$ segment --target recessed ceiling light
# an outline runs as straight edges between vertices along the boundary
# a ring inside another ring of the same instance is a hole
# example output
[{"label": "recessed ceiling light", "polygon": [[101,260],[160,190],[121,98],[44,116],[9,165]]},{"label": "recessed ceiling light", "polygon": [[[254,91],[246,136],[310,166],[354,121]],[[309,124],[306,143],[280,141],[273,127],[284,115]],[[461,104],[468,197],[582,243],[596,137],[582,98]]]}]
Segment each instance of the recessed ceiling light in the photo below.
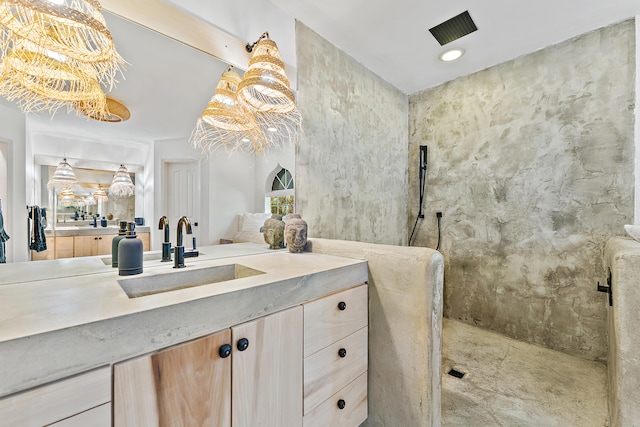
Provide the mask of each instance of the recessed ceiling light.
[{"label": "recessed ceiling light", "polygon": [[464,50],[460,48],[457,48],[446,51],[439,56],[440,61],[448,62],[453,61],[459,58],[464,54]]}]

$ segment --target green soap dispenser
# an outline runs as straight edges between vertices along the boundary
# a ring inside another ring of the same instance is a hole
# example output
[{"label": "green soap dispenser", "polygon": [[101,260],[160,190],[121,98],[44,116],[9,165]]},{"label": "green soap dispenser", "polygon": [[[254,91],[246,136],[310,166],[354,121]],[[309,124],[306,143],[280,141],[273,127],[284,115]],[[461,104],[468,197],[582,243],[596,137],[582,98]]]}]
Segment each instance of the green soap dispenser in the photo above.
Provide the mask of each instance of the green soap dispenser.
[{"label": "green soap dispenser", "polygon": [[118,267],[120,276],[135,275],[143,272],[143,244],[141,240],[136,237],[134,222],[128,222],[126,236],[118,244]]},{"label": "green soap dispenser", "polygon": [[120,240],[124,239],[126,234],[127,228],[127,221],[120,221],[119,226],[118,235],[112,239],[112,267],[117,268],[118,266],[118,245]]}]

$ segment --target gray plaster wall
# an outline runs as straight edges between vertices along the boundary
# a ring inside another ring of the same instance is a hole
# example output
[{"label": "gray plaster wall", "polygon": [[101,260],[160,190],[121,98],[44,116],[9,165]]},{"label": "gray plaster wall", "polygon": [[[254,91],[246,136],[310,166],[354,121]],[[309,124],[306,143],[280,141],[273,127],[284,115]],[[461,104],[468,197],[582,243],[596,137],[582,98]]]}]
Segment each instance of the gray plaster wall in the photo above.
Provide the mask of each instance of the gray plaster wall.
[{"label": "gray plaster wall", "polygon": [[437,240],[436,211],[443,212],[441,250],[445,258],[445,316],[502,333],[514,338],[592,360],[606,361],[606,296],[596,292],[596,281],[604,281],[603,250],[607,238],[624,233],[623,225],[634,221],[634,124],[635,36],[633,20],[604,28],[413,95],[409,99],[409,142],[410,228],[418,211],[418,145],[426,144],[430,148],[425,208],[426,218],[420,222],[415,245],[435,247]]},{"label": "gray plaster wall", "polygon": [[304,118],[304,132],[299,138],[296,155],[296,209],[308,223],[310,236],[374,243],[407,244],[407,219],[408,97],[301,23],[296,23],[296,37],[298,73],[297,104]]}]

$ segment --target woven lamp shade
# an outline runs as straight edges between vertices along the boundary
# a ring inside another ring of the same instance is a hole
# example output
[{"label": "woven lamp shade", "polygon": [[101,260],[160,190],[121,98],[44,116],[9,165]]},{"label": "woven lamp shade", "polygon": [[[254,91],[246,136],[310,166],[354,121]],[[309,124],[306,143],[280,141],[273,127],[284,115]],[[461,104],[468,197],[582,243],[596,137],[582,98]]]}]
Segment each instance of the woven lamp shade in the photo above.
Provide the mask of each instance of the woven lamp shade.
[{"label": "woven lamp shade", "polygon": [[275,145],[285,142],[293,142],[301,128],[302,118],[295,104],[295,99],[285,72],[285,66],[275,42],[265,33],[253,49],[253,54],[248,67],[238,86],[237,93],[237,102],[253,114],[259,126],[264,138],[264,144],[268,146]]},{"label": "woven lamp shade", "polygon": [[60,200],[60,204],[63,206],[70,206],[74,204],[75,202],[75,197],[73,192],[71,188],[67,188],[65,189],[59,193],[58,197]]},{"label": "woven lamp shade", "polygon": [[86,110],[98,115],[106,109],[106,97],[97,79],[97,72],[89,65],[80,63],[75,66],[39,52],[37,48],[30,42],[18,40],[10,51],[4,57],[0,66],[0,91],[8,100],[16,100],[23,111],[55,111],[59,108],[65,107],[69,110],[73,108],[76,103],[81,102],[85,105]]},{"label": "woven lamp shade", "polygon": [[102,186],[98,186],[98,189],[94,192],[93,197],[96,201],[103,201],[105,202],[109,200],[107,195],[105,191],[100,187]]},{"label": "woven lamp shade", "polygon": [[261,152],[263,148],[263,136],[252,114],[237,103],[236,98],[236,91],[241,78],[231,65],[223,73],[217,85],[214,95],[199,119],[189,141],[194,148],[200,147],[204,152],[213,152],[223,146],[229,153],[237,149],[249,152]]},{"label": "woven lamp shade", "polygon": [[133,183],[128,171],[125,166],[121,164],[119,168],[114,175],[114,177],[109,189],[109,194],[110,194],[116,197],[129,197],[134,195],[135,191],[135,186]]},{"label": "woven lamp shade", "polygon": [[115,74],[123,69],[124,61],[117,52],[111,35],[106,26],[98,0],[3,0],[0,4],[0,51],[3,55],[0,71],[0,93],[11,100],[18,100],[19,107],[25,112],[46,110],[53,112],[65,105],[69,111],[82,102],[84,109],[94,115],[105,114],[107,106],[101,85],[112,88],[116,81]]},{"label": "woven lamp shade", "polygon": [[78,185],[78,181],[72,167],[71,167],[66,158],[61,162],[60,162],[55,171],[54,174],[47,184],[48,189],[61,189],[70,190],[73,186]]},{"label": "woven lamp shade", "polygon": [[42,48],[65,56],[69,62],[78,61],[91,64],[98,73],[100,82],[110,87],[115,83],[115,74],[124,66],[124,61],[117,52],[111,35],[106,25],[100,3],[96,0],[3,0],[0,4],[0,26],[9,32],[9,37],[4,38],[0,44],[2,51],[7,51],[12,43],[13,39],[25,39]]}]

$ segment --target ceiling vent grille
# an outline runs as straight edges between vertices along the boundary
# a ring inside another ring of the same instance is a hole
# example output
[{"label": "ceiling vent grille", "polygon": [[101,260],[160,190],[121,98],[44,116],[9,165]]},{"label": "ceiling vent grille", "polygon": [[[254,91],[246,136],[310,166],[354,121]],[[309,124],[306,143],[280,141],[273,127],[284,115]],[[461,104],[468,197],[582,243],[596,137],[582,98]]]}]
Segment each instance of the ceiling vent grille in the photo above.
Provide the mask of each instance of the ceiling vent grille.
[{"label": "ceiling vent grille", "polygon": [[430,29],[429,30],[436,40],[442,45],[444,45],[452,42],[477,30],[477,28],[468,11],[462,13]]}]

